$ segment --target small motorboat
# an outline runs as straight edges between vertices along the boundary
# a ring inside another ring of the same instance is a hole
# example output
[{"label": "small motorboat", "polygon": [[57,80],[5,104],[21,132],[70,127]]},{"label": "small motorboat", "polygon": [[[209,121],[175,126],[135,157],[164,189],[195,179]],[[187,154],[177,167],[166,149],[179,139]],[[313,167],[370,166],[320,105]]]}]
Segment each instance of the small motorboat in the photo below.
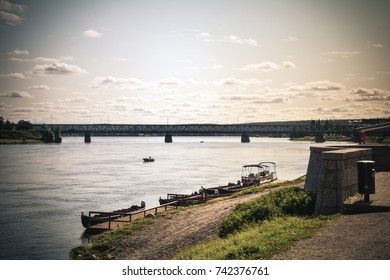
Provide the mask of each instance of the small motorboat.
[{"label": "small motorboat", "polygon": [[154,158],[153,158],[149,156],[148,158],[143,158],[143,161],[146,162],[154,162]]}]

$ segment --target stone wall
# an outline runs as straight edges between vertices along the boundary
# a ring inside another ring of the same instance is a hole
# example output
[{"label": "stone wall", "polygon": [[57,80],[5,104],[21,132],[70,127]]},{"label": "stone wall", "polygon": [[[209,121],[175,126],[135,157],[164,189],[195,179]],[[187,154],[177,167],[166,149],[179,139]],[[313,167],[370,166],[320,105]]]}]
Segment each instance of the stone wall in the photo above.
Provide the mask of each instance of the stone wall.
[{"label": "stone wall", "polygon": [[341,208],[343,203],[347,197],[358,192],[357,165],[357,161],[362,160],[371,160],[372,150],[368,148],[358,148],[354,147],[341,149],[336,147],[312,147],[311,152],[305,185],[305,189],[311,191],[317,195],[315,214],[328,214],[338,212]]}]

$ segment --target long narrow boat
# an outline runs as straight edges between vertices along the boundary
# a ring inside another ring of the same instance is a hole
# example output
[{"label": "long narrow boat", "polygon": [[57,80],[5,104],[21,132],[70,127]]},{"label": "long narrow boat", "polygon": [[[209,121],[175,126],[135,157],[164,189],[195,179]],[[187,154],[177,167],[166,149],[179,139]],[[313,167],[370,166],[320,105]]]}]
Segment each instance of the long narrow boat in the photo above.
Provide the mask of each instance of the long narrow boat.
[{"label": "long narrow boat", "polygon": [[100,214],[91,215],[91,213],[97,213],[93,211],[90,211],[89,215],[84,215],[83,211],[81,214],[81,221],[82,225],[86,228],[89,228],[97,224],[106,222],[110,220],[114,220],[132,213],[137,211],[142,210],[145,208],[145,202],[141,200],[141,204],[140,206],[136,205],[132,205],[131,207],[113,211],[111,212],[97,212]]}]

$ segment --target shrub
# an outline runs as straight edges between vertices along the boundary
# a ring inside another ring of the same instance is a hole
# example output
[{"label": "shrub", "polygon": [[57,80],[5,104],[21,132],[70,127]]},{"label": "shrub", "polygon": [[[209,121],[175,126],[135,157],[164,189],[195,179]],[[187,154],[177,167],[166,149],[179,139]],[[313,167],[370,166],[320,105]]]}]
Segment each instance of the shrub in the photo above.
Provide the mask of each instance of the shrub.
[{"label": "shrub", "polygon": [[315,199],[314,195],[299,188],[286,188],[281,190],[275,191],[270,193],[250,202],[238,205],[232,213],[226,218],[223,221],[219,227],[219,236],[224,237],[241,229],[247,225],[253,223],[287,215],[295,215],[299,216],[306,215],[310,215],[314,212]]}]

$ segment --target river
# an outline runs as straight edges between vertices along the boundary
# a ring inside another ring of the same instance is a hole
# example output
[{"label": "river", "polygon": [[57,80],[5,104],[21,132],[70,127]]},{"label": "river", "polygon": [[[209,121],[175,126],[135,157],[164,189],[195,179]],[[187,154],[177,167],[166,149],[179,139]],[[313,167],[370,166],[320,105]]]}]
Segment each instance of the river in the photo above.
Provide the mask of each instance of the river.
[{"label": "river", "polygon": [[[237,181],[240,177],[242,165],[267,161],[277,162],[278,179],[293,179],[305,174],[311,146],[322,145],[311,142],[296,142],[281,138],[251,138],[251,143],[240,143],[240,137],[173,137],[173,143],[164,143],[164,137],[93,137],[91,144],[85,144],[82,137],[64,137],[62,144],[6,145],[0,145],[1,160],[0,165],[0,259],[44,260],[69,259],[69,251],[83,242],[82,236],[84,231],[80,221],[80,213],[91,210],[110,211],[127,207],[145,201],[147,207],[158,206],[158,198],[169,193],[190,193],[197,190],[202,186],[211,187]],[[156,158],[154,163],[143,163],[142,158],[149,156]]]}]

